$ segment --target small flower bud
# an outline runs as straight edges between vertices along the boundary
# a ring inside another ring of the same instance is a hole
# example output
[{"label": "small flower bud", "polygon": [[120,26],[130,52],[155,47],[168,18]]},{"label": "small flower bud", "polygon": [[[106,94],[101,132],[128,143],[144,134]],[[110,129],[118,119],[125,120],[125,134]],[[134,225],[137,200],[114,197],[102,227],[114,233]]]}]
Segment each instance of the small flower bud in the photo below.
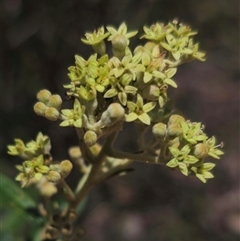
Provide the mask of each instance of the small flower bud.
[{"label": "small flower bud", "polygon": [[37,99],[41,102],[46,103],[48,102],[51,96],[51,92],[45,89],[40,91],[39,91],[37,95]]},{"label": "small flower bud", "polygon": [[125,113],[124,108],[118,103],[113,103],[106,109],[108,110],[104,111],[101,117],[101,119],[102,123],[106,126],[109,126],[113,124],[117,121],[122,119],[126,116],[124,115]]},{"label": "small flower bud", "polygon": [[52,239],[50,240],[54,239],[54,240],[58,238],[60,236],[60,232],[57,228],[50,226],[48,227],[47,228],[45,234],[47,239]]},{"label": "small flower bud", "polygon": [[45,117],[50,120],[53,121],[59,120],[58,119],[60,114],[58,110],[57,109],[53,107],[50,107],[46,109],[45,113]]},{"label": "small flower bud", "polygon": [[119,59],[122,59],[123,58],[125,54],[125,50],[128,44],[128,39],[123,35],[119,35],[121,34],[117,35],[113,38],[112,43],[112,49],[113,55]]},{"label": "small flower bud", "polygon": [[203,143],[199,143],[195,145],[194,150],[194,155],[198,158],[206,158],[208,155],[210,149],[209,148],[207,144]]},{"label": "small flower bud", "polygon": [[119,34],[115,36],[112,41],[112,45],[115,50],[124,51],[128,44],[128,39],[123,35]]},{"label": "small flower bud", "polygon": [[95,144],[98,138],[95,132],[90,130],[88,131],[84,134],[84,140],[87,146],[91,147],[92,146]]},{"label": "small flower bud", "polygon": [[60,164],[59,168],[60,170],[61,175],[65,178],[71,171],[73,166],[71,162],[68,160],[63,160]]},{"label": "small flower bud", "polygon": [[180,136],[182,133],[182,129],[180,125],[181,124],[176,123],[172,123],[174,124],[170,124],[168,127],[168,131],[167,132],[169,136]]},{"label": "small flower bud", "polygon": [[77,146],[76,146],[69,148],[69,149],[68,153],[71,158],[76,159],[80,158],[82,156],[81,153],[80,148]]},{"label": "small flower bud", "polygon": [[48,181],[47,180],[45,176],[43,176],[43,178],[38,182],[37,187],[39,190],[41,194],[42,195],[46,197],[50,197],[56,193],[57,193],[57,189],[55,185],[55,184],[52,183]]},{"label": "small flower bud", "polygon": [[49,100],[49,104],[48,102],[49,107],[53,107],[57,109],[58,110],[61,108],[62,100],[60,96],[58,95],[52,95]]},{"label": "small flower bud", "polygon": [[184,117],[183,117],[179,115],[173,115],[169,118],[168,125],[175,124],[173,123],[179,124],[183,121],[185,121]]},{"label": "small flower bud", "polygon": [[66,236],[70,236],[72,234],[73,230],[72,226],[68,224],[66,224],[62,227],[61,232],[62,234]]},{"label": "small flower bud", "polygon": [[59,174],[57,171],[49,171],[48,175],[47,176],[47,180],[50,182],[57,183],[61,178],[60,172]]},{"label": "small flower bud", "polygon": [[153,134],[154,136],[157,140],[161,140],[165,137],[167,129],[166,125],[163,123],[158,123],[154,125],[152,129]]},{"label": "small flower bud", "polygon": [[33,109],[34,107],[34,111],[37,115],[41,116],[45,116],[45,112],[48,107],[43,103],[42,102],[38,102],[34,105]]},{"label": "small flower bud", "polygon": [[49,166],[51,171],[58,171],[59,169],[59,164],[60,166],[59,162],[53,162],[53,163],[49,165],[51,166]]},{"label": "small flower bud", "polygon": [[67,219],[69,223],[72,223],[76,220],[77,216],[76,212],[73,210],[71,210],[68,215]]}]

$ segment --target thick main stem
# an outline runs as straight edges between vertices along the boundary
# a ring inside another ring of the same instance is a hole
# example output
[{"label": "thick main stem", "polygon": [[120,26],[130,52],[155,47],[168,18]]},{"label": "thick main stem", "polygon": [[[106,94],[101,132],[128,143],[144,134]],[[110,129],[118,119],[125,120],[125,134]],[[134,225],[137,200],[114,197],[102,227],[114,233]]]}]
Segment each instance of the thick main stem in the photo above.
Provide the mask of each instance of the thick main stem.
[{"label": "thick main stem", "polygon": [[117,132],[114,133],[108,137],[101,150],[97,156],[93,156],[91,161],[92,165],[90,172],[88,173],[84,183],[83,184],[81,189],[77,192],[75,197],[75,201],[71,203],[70,208],[74,208],[75,209],[78,205],[84,198],[88,193],[95,184],[96,186],[97,176],[98,174],[103,162],[105,159],[108,152],[112,147],[112,146],[117,134]]}]

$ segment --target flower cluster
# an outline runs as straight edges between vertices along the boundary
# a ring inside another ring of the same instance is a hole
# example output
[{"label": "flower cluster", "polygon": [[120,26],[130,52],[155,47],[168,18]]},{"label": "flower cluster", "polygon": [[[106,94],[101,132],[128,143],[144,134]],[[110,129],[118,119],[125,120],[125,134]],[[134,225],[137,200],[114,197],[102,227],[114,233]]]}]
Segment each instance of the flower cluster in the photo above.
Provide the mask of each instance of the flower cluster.
[{"label": "flower cluster", "polygon": [[223,146],[222,142],[220,145],[216,145],[216,141],[214,136],[210,138],[204,133],[202,124],[188,121],[190,120],[185,120],[182,116],[178,115],[172,115],[169,119],[168,123],[166,124],[160,122],[154,125],[152,129],[153,134],[159,142],[164,142],[168,149],[168,153],[167,161],[166,165],[171,168],[178,168],[186,177],[190,174],[197,175],[195,176],[205,183],[207,179],[213,178],[214,177],[210,171],[215,165],[214,163],[205,162],[205,158],[209,156],[214,158],[219,159],[223,152],[217,148]]},{"label": "flower cluster", "polygon": [[[104,26],[90,33],[85,33],[85,38],[81,39],[84,44],[91,45],[95,52],[87,59],[75,54],[75,64],[68,68],[69,83],[64,85],[67,97],[73,100],[73,108],[62,108],[63,103],[60,95],[53,95],[47,90],[41,90],[37,95],[38,102],[34,106],[35,113],[53,121],[60,120],[62,127],[72,126],[76,128],[82,147],[86,149],[83,153],[91,159],[93,149],[99,138],[108,136],[121,130],[123,121],[134,122],[143,130],[150,126],[155,139],[160,145],[158,160],[171,168],[179,168],[184,175],[194,174],[203,182],[213,177],[210,171],[215,165],[211,163],[204,163],[205,158],[209,156],[217,159],[224,153],[216,147],[214,137],[209,138],[203,131],[201,123],[188,122],[181,116],[171,114],[175,113],[170,104],[168,93],[168,88],[175,88],[179,87],[174,79],[179,65],[194,60],[204,61],[205,54],[199,51],[198,43],[194,43],[193,36],[198,34],[188,26],[174,21],[167,24],[159,23],[143,28],[144,33],[140,38],[145,40],[145,43],[131,50],[129,46],[131,38],[137,35],[137,31],[128,32],[126,24],[122,23],[118,29],[108,26],[105,31]],[[66,176],[61,169],[62,164],[51,164],[45,160],[44,154],[49,153],[49,139],[40,135],[36,142],[25,145],[21,140],[17,139],[15,146],[9,146],[9,154],[18,155],[26,160],[23,165],[17,167],[21,172],[17,179],[26,182],[33,178],[40,179],[44,174],[50,182],[56,182]],[[107,52],[106,41],[109,41],[112,48],[112,55]],[[150,153],[157,153],[155,149]],[[169,119],[167,124],[164,123]]]},{"label": "flower cluster", "polygon": [[62,100],[60,96],[58,95],[52,95],[51,92],[45,89],[38,92],[37,97],[38,101],[34,106],[34,110],[36,114],[47,118],[48,119],[52,121],[55,121],[59,119],[59,115],[60,115],[59,111],[61,107],[62,103]]},{"label": "flower cluster", "polygon": [[[60,162],[53,162],[50,152],[51,146],[49,137],[45,136],[41,133],[39,133],[36,138],[36,141],[30,141],[25,145],[23,141],[19,139],[15,139],[15,145],[8,145],[8,154],[12,155],[16,155],[24,159],[22,165],[17,165],[16,168],[21,172],[17,175],[16,180],[21,182],[23,187],[31,182],[39,182],[44,175],[49,182],[57,183],[61,178],[64,178],[71,172],[72,166],[71,162],[68,160],[64,160]],[[44,186],[46,184],[46,180],[45,182]]]},{"label": "flower cluster", "polygon": [[[38,93],[37,97],[39,101],[35,104],[34,109],[37,114],[52,120],[62,119],[61,126],[73,126],[77,128],[83,128],[87,134],[85,139],[88,145],[92,145],[103,135],[109,132],[106,127],[113,125],[115,121],[107,124],[102,120],[106,117],[104,113],[113,110],[117,107],[120,110],[115,112],[120,114],[117,118],[118,121],[135,122],[149,125],[156,122],[154,113],[163,107],[168,101],[168,96],[167,91],[169,87],[177,88],[177,84],[173,79],[177,71],[177,66],[183,63],[196,59],[203,60],[204,54],[198,52],[198,45],[193,43],[192,36],[196,34],[187,26],[174,22],[166,25],[157,23],[149,28],[145,26],[144,29],[145,34],[140,38],[148,40],[143,46],[137,46],[133,51],[128,47],[130,43],[129,39],[136,35],[137,31],[128,32],[125,22],[118,29],[108,26],[105,31],[103,27],[85,35],[86,39],[82,38],[82,42],[88,45],[91,45],[96,53],[91,55],[87,60],[77,54],[75,57],[75,65],[70,67],[68,75],[70,83],[64,85],[67,95],[74,98],[74,102],[73,109],[66,109],[60,110],[62,102],[59,96],[53,95],[47,90],[43,90]],[[106,47],[105,40],[110,41],[112,45],[112,56],[106,54]],[[195,56],[202,56],[200,59]],[[92,136],[93,140],[89,141]],[[115,107],[108,108],[113,105]]]}]

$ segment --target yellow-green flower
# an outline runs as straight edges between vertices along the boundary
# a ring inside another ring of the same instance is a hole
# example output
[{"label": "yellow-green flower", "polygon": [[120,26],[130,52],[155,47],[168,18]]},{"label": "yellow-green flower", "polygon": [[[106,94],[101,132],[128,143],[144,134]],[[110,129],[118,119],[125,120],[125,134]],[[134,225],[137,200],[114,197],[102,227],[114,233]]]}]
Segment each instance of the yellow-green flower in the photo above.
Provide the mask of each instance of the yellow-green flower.
[{"label": "yellow-green flower", "polygon": [[108,37],[111,34],[109,33],[104,33],[104,27],[100,27],[97,31],[95,29],[93,33],[86,33],[85,35],[86,39],[81,39],[82,42],[88,45],[91,45],[95,51],[101,55],[104,55],[106,51],[106,47],[104,41],[104,39]]},{"label": "yellow-green flower", "polygon": [[196,163],[200,160],[194,156],[190,154],[191,150],[191,146],[190,145],[186,145],[180,150],[176,147],[169,147],[169,150],[173,157],[166,165],[171,168],[175,168],[178,167],[182,173],[186,176],[188,176],[189,172],[188,168],[190,164],[191,165]]},{"label": "yellow-green flower", "polygon": [[82,42],[88,45],[93,45],[93,46],[98,44],[102,42],[102,41],[110,35],[109,31],[108,33],[104,33],[105,31],[104,32],[104,27],[100,27],[97,31],[95,29],[93,33],[88,33],[88,31],[85,35],[86,39],[81,39]]},{"label": "yellow-green flower", "polygon": [[170,52],[175,60],[179,60],[180,59],[182,55],[187,54],[185,55],[190,55],[194,52],[188,47],[189,38],[187,37],[176,37],[170,33],[166,35],[166,42],[160,42],[160,45],[165,49]]},{"label": "yellow-green flower", "polygon": [[16,178],[17,181],[21,181],[22,183],[22,187],[26,185],[30,180],[30,179],[35,178],[38,182],[42,177],[43,175],[47,174],[50,170],[50,168],[48,166],[44,165],[44,162],[43,155],[41,155],[37,157],[32,159],[33,160],[27,160],[23,162],[22,167],[21,165],[17,165],[16,167],[20,172]]},{"label": "yellow-green flower", "polygon": [[23,159],[30,159],[40,155],[41,154],[48,154],[51,148],[50,140],[49,137],[45,136],[40,132],[39,132],[37,136],[35,141],[33,141],[33,140],[25,144],[24,143],[21,139],[15,139],[15,145],[8,145],[8,154],[11,155],[15,155],[20,157]]},{"label": "yellow-green flower", "polygon": [[112,42],[112,47],[113,55],[118,58],[120,59],[125,55],[125,51],[130,42],[129,39],[130,38],[137,34],[137,31],[135,31],[127,33],[127,27],[125,23],[122,23],[119,28],[118,30],[117,30],[112,27],[107,27],[107,29],[110,33],[110,35],[107,40]]},{"label": "yellow-green flower", "polygon": [[156,104],[155,102],[149,102],[145,104],[143,103],[143,99],[140,94],[137,94],[137,99],[136,103],[129,101],[128,100],[127,105],[129,112],[129,114],[126,114],[126,120],[127,122],[131,122],[137,120],[137,119],[141,121],[143,123],[150,126],[151,120],[148,114],[146,114],[155,108]]},{"label": "yellow-green flower", "polygon": [[81,129],[82,125],[83,110],[80,103],[78,99],[75,99],[73,109],[71,110],[67,109],[63,109],[62,112],[62,117],[63,121],[60,124],[60,126],[66,127],[67,126],[73,126]]},{"label": "yellow-green flower", "polygon": [[203,163],[202,165],[195,167],[197,166],[193,166],[191,169],[198,179],[202,181],[204,183],[206,183],[208,179],[210,179],[214,178],[214,175],[210,172],[215,166],[215,164],[213,163]]},{"label": "yellow-green flower", "polygon": [[152,58],[152,55],[151,51],[144,46],[139,46],[135,48],[134,53],[133,61],[137,62],[137,63],[141,61],[141,62],[144,66],[148,66],[151,62]]},{"label": "yellow-green flower", "polygon": [[129,38],[133,37],[134,36],[139,32],[137,31],[133,31],[128,33],[127,31],[127,27],[125,23],[122,23],[118,29],[119,30],[117,30],[110,26],[107,27],[108,32],[109,30],[110,36],[108,37],[108,41],[112,41],[115,37],[120,35],[124,36],[127,40],[127,45],[129,45]]},{"label": "yellow-green flower", "polygon": [[166,33],[171,31],[170,29],[166,29],[162,23],[157,23],[155,24],[150,26],[150,28],[145,26],[144,25],[143,29],[145,33],[141,38],[142,40],[143,38],[157,42],[161,41],[166,35]]},{"label": "yellow-green flower", "polygon": [[181,124],[183,132],[183,138],[188,142],[192,144],[196,144],[197,142],[206,140],[207,139],[207,135],[203,132],[203,128],[201,123],[198,123],[187,121],[186,122],[182,121]]},{"label": "yellow-green flower", "polygon": [[218,147],[222,148],[223,147],[223,143],[221,143],[218,145],[216,145],[216,138],[213,136],[210,138],[205,142],[209,149],[208,155],[216,159],[220,159],[219,155],[220,156],[224,154],[224,152],[218,149]]}]

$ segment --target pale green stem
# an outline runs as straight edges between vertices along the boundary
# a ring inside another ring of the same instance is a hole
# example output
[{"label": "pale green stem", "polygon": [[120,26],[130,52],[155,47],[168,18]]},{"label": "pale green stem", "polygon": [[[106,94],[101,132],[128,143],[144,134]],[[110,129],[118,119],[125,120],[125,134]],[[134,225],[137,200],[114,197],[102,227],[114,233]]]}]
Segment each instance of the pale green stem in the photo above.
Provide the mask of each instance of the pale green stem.
[{"label": "pale green stem", "polygon": [[120,171],[124,171],[125,168],[130,165],[133,161],[134,160],[129,160],[123,164],[121,164],[112,168],[108,171],[102,174],[98,177],[97,182],[99,183],[104,181],[115,174],[116,173]]},{"label": "pale green stem", "polygon": [[114,133],[108,137],[102,148],[100,152],[97,156],[94,156],[94,158],[92,161],[92,167],[88,175],[87,176],[83,178],[85,179],[82,183],[80,187],[81,188],[76,194],[76,198],[74,202],[72,204],[71,202],[70,208],[74,208],[75,209],[78,205],[85,197],[94,185],[96,185],[96,179],[103,162],[105,160],[108,150],[111,149],[113,143],[116,137],[117,133],[116,131],[115,133]]},{"label": "pale green stem", "polygon": [[71,202],[73,202],[75,199],[75,195],[72,190],[69,186],[64,179],[61,179],[59,183],[58,183],[63,189],[64,194],[67,200]]},{"label": "pale green stem", "polygon": [[157,159],[158,163],[163,164],[164,164],[164,162],[166,159],[166,152],[168,145],[168,143],[164,142],[163,142],[161,147],[160,152]]},{"label": "pale green stem", "polygon": [[[86,181],[87,177],[88,179],[89,172],[85,173],[84,174],[79,182],[75,191],[75,193],[77,193],[81,190],[83,186]],[[90,170],[92,167],[92,165],[89,170],[90,172]]]},{"label": "pale green stem", "polygon": [[140,162],[148,163],[157,164],[157,157],[153,156],[140,155],[138,154],[131,153],[120,151],[114,149],[110,149],[107,154],[112,157],[122,159],[130,159],[135,161]]}]

